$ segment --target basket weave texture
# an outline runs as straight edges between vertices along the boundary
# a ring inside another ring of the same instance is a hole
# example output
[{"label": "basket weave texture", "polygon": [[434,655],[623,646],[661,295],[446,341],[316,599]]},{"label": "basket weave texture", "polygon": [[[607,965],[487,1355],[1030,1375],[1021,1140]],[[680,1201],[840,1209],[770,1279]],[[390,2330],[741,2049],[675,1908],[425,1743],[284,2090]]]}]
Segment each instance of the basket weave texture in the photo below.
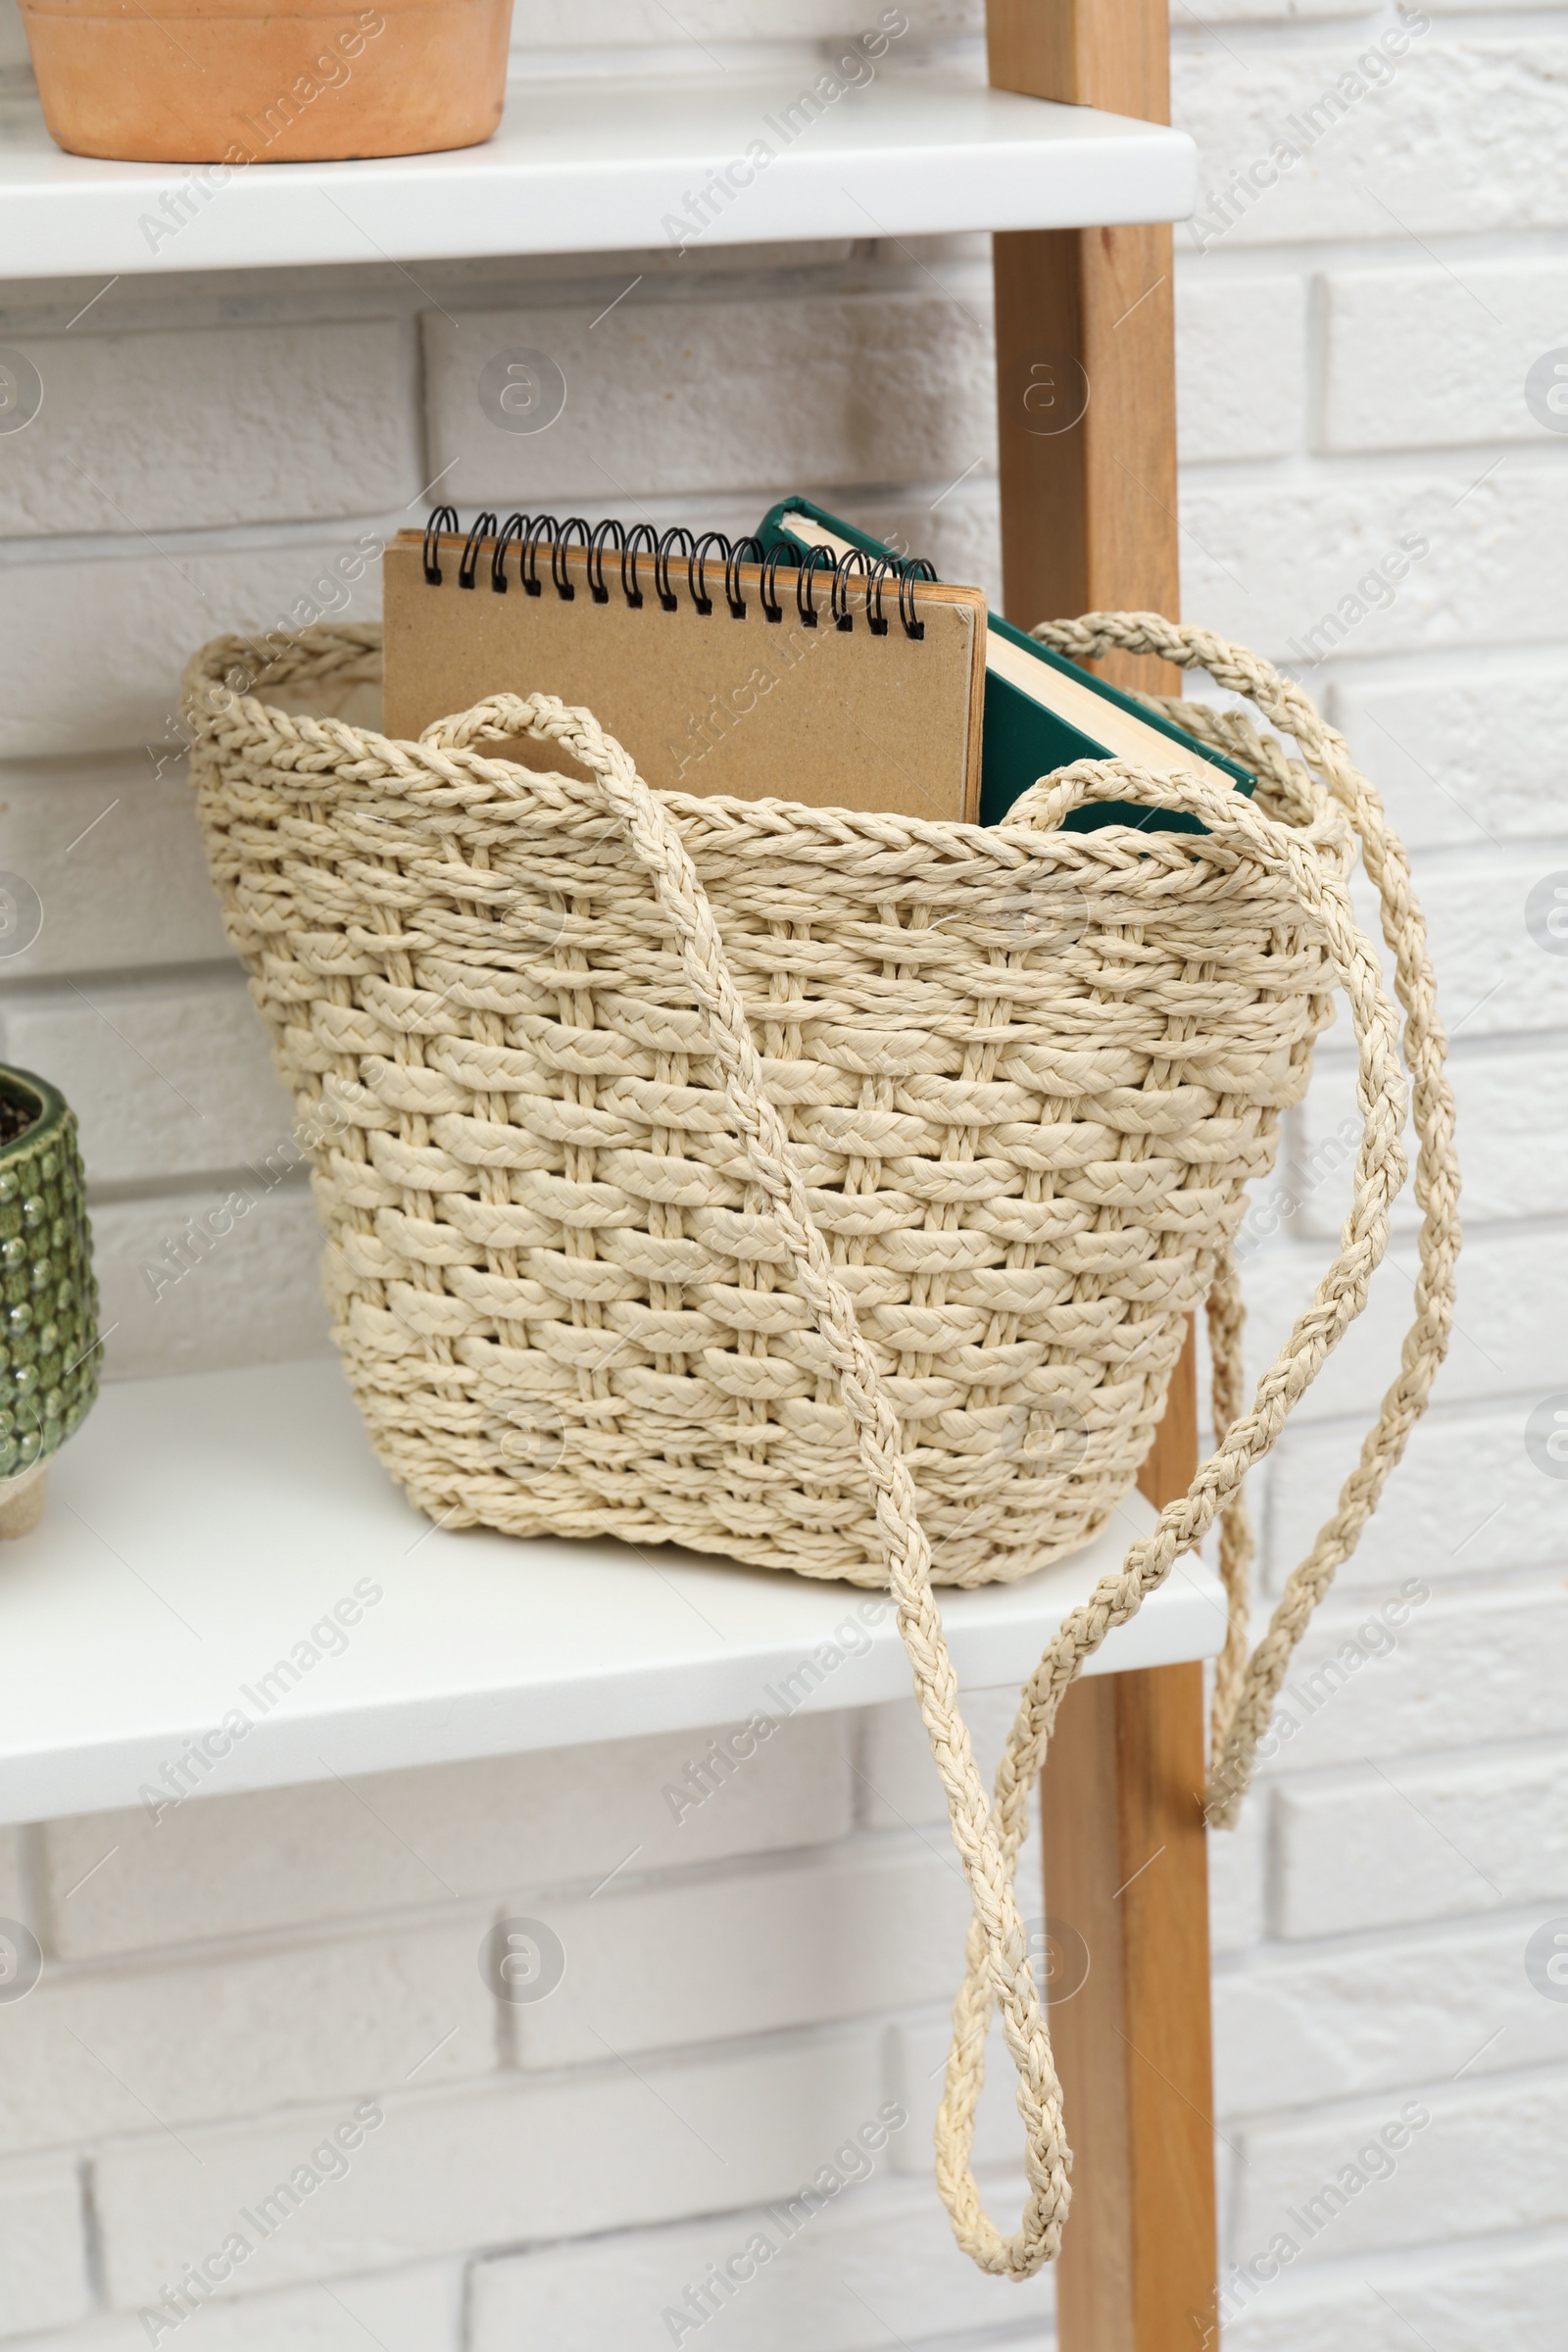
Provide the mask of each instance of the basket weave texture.
[{"label": "basket weave texture", "polygon": [[[654,794],[590,715],[545,696],[499,696],[404,743],[255,700],[246,643],[218,640],[186,671],[196,779],[211,866],[315,1161],[339,1342],[374,1442],[415,1499],[452,1524],[650,1537],[890,1588],[973,1908],[937,2135],[937,2180],[959,2244],[988,2273],[1024,2278],[1056,2254],[1071,2193],[1060,2091],[1014,1887],[1029,1802],[1063,1694],[1089,1655],[1217,1524],[1229,1628],[1215,1677],[1207,1817],[1233,1821],[1295,1643],[1359,1535],[1426,1402],[1451,1328],[1458,1231],[1452,1107],[1421,914],[1378,799],[1301,691],[1246,649],[1145,612],[1041,625],[1038,636],[1080,659],[1119,648],[1202,667],[1295,740],[1302,760],[1242,718],[1184,704],[1188,724],[1254,769],[1255,801],[1209,782],[1090,761],[1036,783],[995,831]],[[1022,1574],[1088,1537],[1130,1482],[1163,1399],[1186,1310],[1204,1298],[1213,1352],[1216,1450],[1056,1632],[1025,1688],[988,1800],[962,1718],[932,1583]],[[1418,1139],[1419,1266],[1399,1367],[1330,1513],[1253,1644],[1244,1481],[1356,1316],[1386,1249],[1408,1111]],[[1340,1249],[1248,1403],[1232,1236],[1246,1178],[1269,1166],[1280,1108],[1298,1097],[1334,984],[1351,1009],[1363,1129]],[[993,2010],[1016,2071],[1028,2196],[1010,2235],[986,2214],[969,2158]],[[377,674],[373,630],[312,630],[268,668],[291,704],[351,696]],[[1124,801],[1200,815],[1205,835],[1060,831],[1076,806]],[[1348,896],[1355,845],[1378,897],[1402,1026]],[[535,773],[473,748],[513,737],[554,747],[577,775]]]},{"label": "basket weave texture", "polygon": [[[664,1541],[808,1574],[880,1585],[887,1575],[853,1424],[738,1136],[710,1036],[649,879],[596,787],[488,760],[326,731],[249,702],[197,754],[201,817],[226,918],[315,1154],[335,1335],[375,1446],[414,1500],[446,1524]],[[1152,1435],[1186,1325],[1243,1210],[1243,1185],[1272,1164],[1279,1109],[1299,1098],[1330,999],[1322,950],[1285,881],[1227,850],[1195,857],[1190,836],[985,830],[797,807],[668,795],[667,808],[708,895],[800,1176],[901,1422],[939,1583],[1016,1578],[1087,1541],[1128,1489]],[[289,683],[338,688],[375,673],[368,631],[312,631]],[[220,641],[203,667],[219,679],[244,649]]]}]

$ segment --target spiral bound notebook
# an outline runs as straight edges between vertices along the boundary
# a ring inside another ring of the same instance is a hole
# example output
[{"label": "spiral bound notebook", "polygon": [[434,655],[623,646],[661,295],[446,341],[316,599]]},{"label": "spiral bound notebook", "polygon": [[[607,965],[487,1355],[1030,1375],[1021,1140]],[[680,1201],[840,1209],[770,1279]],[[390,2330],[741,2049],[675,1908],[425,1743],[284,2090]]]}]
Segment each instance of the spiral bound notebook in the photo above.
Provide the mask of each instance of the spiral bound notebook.
[{"label": "spiral bound notebook", "polygon": [[[1040,776],[1083,759],[1119,759],[1160,773],[1185,772],[1252,794],[1255,780],[1246,768],[993,613],[985,649],[984,754],[980,820],[987,825],[1003,822],[1013,803]],[[768,549],[782,541],[800,554],[818,546],[836,561],[855,548],[870,562],[890,553],[878,540],[798,496],[775,504],[758,528]],[[1087,831],[1115,823],[1161,831],[1205,831],[1199,818],[1184,810],[1150,811],[1127,802],[1074,809],[1064,821],[1066,829]]]},{"label": "spiral bound notebook", "polygon": [[[482,514],[465,538],[452,509],[441,509],[424,533],[400,532],[384,556],[384,731],[404,740],[493,693],[544,691],[592,710],[655,787],[972,822],[979,811],[987,612],[981,591],[935,582],[925,562],[762,550],[760,542],[615,524]],[[560,765],[558,753],[521,743],[507,755],[537,766]]]}]

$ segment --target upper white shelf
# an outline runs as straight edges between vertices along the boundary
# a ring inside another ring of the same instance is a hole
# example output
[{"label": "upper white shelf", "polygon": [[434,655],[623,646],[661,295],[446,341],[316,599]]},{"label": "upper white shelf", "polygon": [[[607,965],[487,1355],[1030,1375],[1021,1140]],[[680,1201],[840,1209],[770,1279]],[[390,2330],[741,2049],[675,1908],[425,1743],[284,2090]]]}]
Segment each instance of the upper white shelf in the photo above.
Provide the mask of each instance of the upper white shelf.
[{"label": "upper white shelf", "polygon": [[[1196,147],[1184,132],[1094,111],[891,71],[806,118],[799,77],[555,81],[513,90],[500,133],[481,148],[400,159],[318,165],[254,164],[218,182],[195,168],[102,163],[64,154],[51,143],[35,103],[0,115],[0,278],[674,248],[682,217],[694,224],[693,247],[1180,220],[1196,203]],[[699,192],[727,171],[734,190],[700,226]]]},{"label": "upper white shelf", "polygon": [[[214,1794],[424,1764],[884,1701],[910,1691],[910,1674],[886,1595],[667,1550],[442,1531],[412,1508],[374,1461],[335,1361],[112,1385],[52,1467],[45,1518],[31,1535],[0,1544],[0,1823],[129,1806],[170,1768],[192,1793]],[[1022,1583],[941,1595],[959,1682],[970,1688],[1021,1685],[1065,1613],[1153,1522],[1135,1494],[1092,1546]],[[1225,1633],[1224,1599],[1212,1571],[1189,1558],[1090,1662],[1090,1672],[1128,1670],[1216,1654]],[[229,1718],[228,1753],[191,1761],[193,1745]],[[829,1642],[839,1662],[812,1669]]]}]

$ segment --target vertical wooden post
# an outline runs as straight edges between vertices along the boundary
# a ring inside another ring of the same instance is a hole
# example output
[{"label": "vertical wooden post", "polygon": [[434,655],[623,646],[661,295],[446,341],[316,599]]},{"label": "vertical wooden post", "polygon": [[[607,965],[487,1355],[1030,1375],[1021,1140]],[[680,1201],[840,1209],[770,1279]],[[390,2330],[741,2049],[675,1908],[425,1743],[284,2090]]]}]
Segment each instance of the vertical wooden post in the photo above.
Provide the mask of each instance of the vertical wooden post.
[{"label": "vertical wooden post", "polygon": [[[1073,2202],[1056,2273],[1060,2352],[1214,2352],[1217,2342],[1206,1839],[1200,1804],[1204,1775],[1202,1668],[1196,1664],[1093,1678],[1072,1688],[1061,1710],[1041,1785],[1047,1918],[1074,1929],[1089,1949],[1090,1972],[1080,1990],[1051,2007],[1052,2031],[1074,2152]],[[1196,1455],[1196,1396],[1189,1340],[1156,1444],[1139,1483],[1153,1501],[1186,1489]]]},{"label": "vertical wooden post", "polygon": [[[1179,596],[1174,413],[1172,240],[1167,224],[1000,233],[994,241],[1005,612],[1018,625],[1107,608],[1150,608],[1176,616]],[[989,0],[990,77],[995,85],[1160,122],[1168,119],[1169,78],[1167,0]],[[1110,656],[1103,668],[1120,683],[1173,691],[1146,665]]]},{"label": "vertical wooden post", "polygon": [[[1067,1693],[1042,1783],[1047,1914],[1075,1930],[1090,1949],[1090,1974],[1078,1991],[1053,2005],[1053,2028],[1075,2156],[1072,2210],[1056,2278],[1061,2352],[1202,2352],[1216,2341],[1216,2271],[1201,1669],[1195,1665],[1091,1679]],[[1005,612],[1017,623],[1117,606],[1178,612],[1171,232],[1155,225],[1000,234],[994,239]],[[993,84],[1152,120],[1168,120],[1167,0],[989,0],[988,42]],[[1195,1351],[1190,1338],[1140,1487],[1156,1503],[1187,1487],[1197,1458]],[[1171,690],[1147,664],[1114,658],[1102,666],[1118,683]]]}]

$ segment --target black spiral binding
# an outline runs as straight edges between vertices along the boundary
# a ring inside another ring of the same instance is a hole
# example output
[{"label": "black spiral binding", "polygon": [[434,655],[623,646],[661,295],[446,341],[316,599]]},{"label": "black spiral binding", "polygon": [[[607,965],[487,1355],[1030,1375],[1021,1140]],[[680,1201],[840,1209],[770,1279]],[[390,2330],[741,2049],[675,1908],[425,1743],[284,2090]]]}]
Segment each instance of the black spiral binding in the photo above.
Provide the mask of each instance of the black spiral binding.
[{"label": "black spiral binding", "polygon": [[659,538],[655,559],[655,580],[658,599],[662,610],[670,613],[678,610],[678,598],[670,586],[668,572],[672,554],[682,551],[673,546],[672,542],[684,542],[684,552],[686,556],[688,584],[693,601],[699,611],[711,610],[701,601],[693,576],[696,543],[691,533],[682,526],[673,526]]},{"label": "black spiral binding", "polygon": [[426,584],[440,586],[442,577],[439,562],[439,539],[443,533],[455,534],[460,526],[457,511],[448,505],[433,510],[427,523],[423,539],[423,571]]},{"label": "black spiral binding", "polygon": [[899,603],[901,619],[909,638],[924,638],[924,624],[917,619],[913,594],[914,582],[922,578],[934,581],[936,577],[935,569],[926,559],[908,559],[903,566],[899,578]]},{"label": "black spiral binding", "polygon": [[[483,546],[491,544],[489,578],[492,593],[507,594],[509,551],[515,545],[517,582],[530,599],[544,594],[539,558],[548,551],[550,580],[560,601],[570,602],[576,594],[567,560],[574,547],[584,552],[588,589],[594,604],[609,604],[612,591],[605,578],[607,552],[617,557],[621,591],[628,608],[641,609],[646,600],[639,578],[639,558],[651,558],[656,598],[662,611],[675,612],[680,603],[671,568],[683,564],[688,599],[697,613],[710,617],[716,608],[709,574],[723,565],[723,603],[732,619],[746,618],[740,572],[746,562],[760,565],[759,600],[765,622],[780,623],[785,616],[777,580],[781,567],[794,573],[796,611],[802,626],[814,630],[819,625],[818,581],[827,588],[826,612],[838,632],[854,630],[857,594],[870,634],[885,637],[890,625],[883,609],[884,589],[896,582],[900,623],[910,640],[925,636],[914,599],[915,583],[938,577],[927,559],[874,558],[855,549],[836,560],[829,549],[813,546],[802,557],[782,539],[765,552],[755,535],[735,540],[715,529],[697,536],[677,525],[660,534],[646,522],[627,528],[612,519],[591,526],[583,517],[513,513],[501,523],[493,511],[479,513],[466,538],[457,575],[460,589],[473,591]],[[423,535],[423,574],[427,585],[442,584],[439,540],[462,529],[456,509],[445,505],[432,512]]]},{"label": "black spiral binding", "polygon": [[[651,525],[644,523],[633,526],[630,532],[623,535],[620,562],[622,589],[628,607],[641,610],[644,600],[638,581],[637,563],[639,553],[657,554],[658,538]],[[631,566],[628,581],[628,562]]]},{"label": "black spiral binding", "polygon": [[853,629],[853,615],[849,604],[849,585],[856,568],[865,575],[867,586],[867,613],[869,618],[869,585],[870,564],[861,551],[852,549],[835,566],[831,592],[831,609],[836,629],[845,633]]},{"label": "black spiral binding", "polygon": [[776,541],[763,560],[760,584],[760,595],[765,621],[775,624],[783,621],[782,607],[778,600],[776,583],[779,566],[787,561],[793,568],[798,565],[798,558],[786,542]]},{"label": "black spiral binding", "polygon": [[796,576],[797,612],[803,626],[813,629],[817,626],[817,614],[813,599],[812,583],[818,571],[823,570],[835,574],[837,567],[830,551],[820,547],[809,547],[800,561]]},{"label": "black spiral binding", "polygon": [[467,536],[459,570],[459,589],[470,591],[474,588],[474,573],[482,541],[487,537],[494,538],[498,527],[495,512],[485,512],[478,515]]},{"label": "black spiral binding", "polygon": [[760,541],[753,535],[734,542],[727,555],[725,569],[725,593],[727,606],[732,617],[744,620],[747,609],[741,595],[739,568],[742,562],[751,561],[760,565],[765,558]]},{"label": "black spiral binding", "polygon": [[610,602],[610,589],[604,584],[603,572],[605,545],[612,536],[617,551],[624,549],[624,533],[620,524],[612,519],[600,522],[592,534],[587,569],[592,600],[601,606]]}]

